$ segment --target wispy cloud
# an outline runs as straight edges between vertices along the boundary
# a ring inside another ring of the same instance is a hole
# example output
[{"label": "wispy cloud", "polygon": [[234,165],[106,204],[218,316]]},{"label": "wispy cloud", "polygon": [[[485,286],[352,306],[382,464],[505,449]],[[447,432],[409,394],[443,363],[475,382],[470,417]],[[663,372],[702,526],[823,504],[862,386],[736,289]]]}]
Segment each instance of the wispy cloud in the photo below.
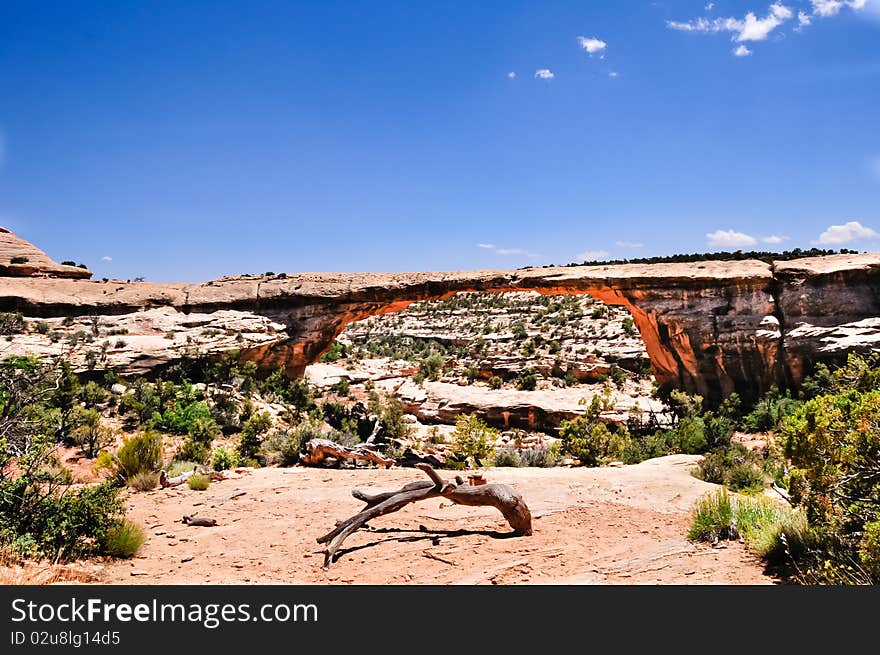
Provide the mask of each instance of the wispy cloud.
[{"label": "wispy cloud", "polygon": [[708,246],[714,248],[738,248],[755,245],[757,241],[753,236],[740,232],[732,230],[718,230],[714,232],[706,234],[707,242]]},{"label": "wispy cloud", "polygon": [[497,245],[490,243],[480,243],[476,245],[480,248],[493,251],[496,255],[503,256],[521,256],[533,259],[540,257],[540,255],[523,248],[514,248],[498,247]]},{"label": "wispy cloud", "polygon": [[811,242],[815,245],[841,245],[861,240],[871,240],[880,239],[880,233],[869,227],[863,225],[857,221],[850,221],[842,225],[832,225],[819,235],[818,239]]},{"label": "wispy cloud", "polygon": [[612,71],[608,73],[609,77],[614,78],[616,78],[620,76],[620,73],[616,71]]},{"label": "wispy cloud", "polygon": [[640,242],[634,242],[621,240],[615,242],[615,245],[619,247],[624,248],[636,249],[644,247],[644,244]]},{"label": "wispy cloud", "polygon": [[106,262],[112,262],[113,260],[113,259],[110,255],[101,257],[101,261]]},{"label": "wispy cloud", "polygon": [[754,12],[749,12],[741,19],[731,17],[723,18],[708,19],[701,17],[686,22],[674,21],[667,21],[667,26],[671,29],[689,32],[713,33],[728,32],[733,33],[732,40],[736,42],[759,41],[766,40],[773,31],[793,16],[792,10],[779,2],[770,5],[767,15],[759,19]]},{"label": "wispy cloud", "polygon": [[754,53],[745,45],[741,44],[736,48],[733,51],[734,56],[739,57],[745,57],[749,56]]},{"label": "wispy cloud", "polygon": [[512,71],[507,73],[507,77],[510,79],[515,79],[517,76],[516,72]]},{"label": "wispy cloud", "polygon": [[595,37],[590,37],[578,36],[577,39],[580,46],[591,56],[598,53],[604,53],[607,47],[607,43],[604,41]]},{"label": "wispy cloud", "polygon": [[824,17],[829,17],[836,16],[840,11],[846,7],[859,11],[865,8],[868,0],[811,0],[811,4],[813,8],[813,15]]},{"label": "wispy cloud", "polygon": [[555,74],[549,69],[539,69],[535,72],[534,77],[540,79],[550,80],[555,78]]},{"label": "wispy cloud", "polygon": [[711,12],[714,8],[715,4],[714,2],[710,2],[706,4],[704,8],[706,12]]},{"label": "wispy cloud", "polygon": [[579,253],[575,256],[576,260],[583,261],[597,261],[602,260],[608,257],[609,253],[604,250],[587,250]]},{"label": "wispy cloud", "polygon": [[769,235],[771,236],[761,237],[761,242],[768,244],[779,244],[790,239],[790,237],[781,235]]},{"label": "wispy cloud", "polygon": [[794,30],[799,31],[808,26],[811,25],[812,21],[811,16],[803,11],[798,11],[798,25]]}]

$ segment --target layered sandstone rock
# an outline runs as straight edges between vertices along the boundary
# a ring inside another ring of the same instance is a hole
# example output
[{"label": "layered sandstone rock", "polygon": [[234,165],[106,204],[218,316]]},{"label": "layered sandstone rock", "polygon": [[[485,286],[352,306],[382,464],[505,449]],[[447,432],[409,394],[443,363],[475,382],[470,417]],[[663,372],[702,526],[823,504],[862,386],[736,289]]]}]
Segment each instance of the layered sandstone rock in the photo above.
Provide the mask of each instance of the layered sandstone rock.
[{"label": "layered sandstone rock", "polygon": [[[266,371],[283,366],[290,375],[298,375],[325,350],[348,323],[376,314],[397,311],[415,301],[444,298],[461,291],[536,291],[546,294],[590,294],[606,303],[628,307],[644,342],[659,384],[680,387],[717,401],[732,390],[752,399],[774,384],[796,384],[814,362],[838,359],[846,349],[875,349],[877,325],[870,321],[880,316],[880,255],[841,255],[768,265],[759,261],[577,267],[438,273],[360,274],[309,273],[271,276],[240,276],[199,284],[155,284],[40,278],[0,278],[0,311],[20,311],[28,317],[101,316],[110,321],[133,315],[149,324],[146,310],[163,308],[163,321],[184,324],[192,314],[212,315],[225,310],[238,312],[238,318],[286,326],[255,343],[236,341],[233,347]],[[206,352],[216,352],[233,344],[223,344]]]},{"label": "layered sandstone rock", "polygon": [[30,243],[20,238],[5,228],[0,227],[0,276],[25,277],[40,276],[65,278],[88,279],[92,274],[89,270],[75,266],[62,265],[55,262],[47,254]]}]

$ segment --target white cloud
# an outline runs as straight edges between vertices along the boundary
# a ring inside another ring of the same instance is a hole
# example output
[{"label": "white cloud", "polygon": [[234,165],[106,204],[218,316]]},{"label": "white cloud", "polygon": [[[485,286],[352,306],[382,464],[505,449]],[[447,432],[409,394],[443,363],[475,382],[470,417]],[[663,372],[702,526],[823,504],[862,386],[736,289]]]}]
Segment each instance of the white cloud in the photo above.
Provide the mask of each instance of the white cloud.
[{"label": "white cloud", "polygon": [[822,17],[829,17],[836,16],[845,6],[857,11],[861,10],[867,5],[867,0],[811,0],[814,15]]},{"label": "white cloud", "polygon": [[714,9],[715,4],[714,2],[710,2],[706,4],[704,8],[706,12],[712,11],[713,7]]},{"label": "white cloud", "polygon": [[595,37],[588,38],[583,36],[578,36],[577,39],[581,47],[591,55],[605,51],[607,43]]},{"label": "white cloud", "polygon": [[750,56],[753,52],[746,46],[741,43],[733,52],[734,56],[739,57],[743,57]]},{"label": "white cloud", "polygon": [[551,70],[547,69],[540,69],[535,72],[534,78],[543,79],[547,80],[554,79],[555,75]]},{"label": "white cloud", "polygon": [[616,71],[612,71],[607,75],[612,78],[616,78],[620,76],[620,73]]},{"label": "white cloud", "polygon": [[857,221],[850,221],[842,225],[832,225],[822,232],[817,240],[812,242],[813,244],[830,245],[840,245],[859,240],[877,239],[880,238],[880,233],[868,227],[862,225]]},{"label": "white cloud", "polygon": [[622,248],[631,248],[635,249],[644,247],[644,243],[636,242],[624,241],[616,241],[615,245]]},{"label": "white cloud", "polygon": [[101,256],[101,261],[108,262],[112,262],[113,258],[110,256],[103,256],[102,258]]},{"label": "white cloud", "polygon": [[533,259],[539,257],[539,255],[522,248],[502,248],[490,243],[480,243],[476,245],[480,248],[493,251],[496,254],[500,256],[524,256]]},{"label": "white cloud", "polygon": [[805,27],[811,25],[812,21],[810,15],[802,11],[798,11],[798,26],[795,31],[799,31]]},{"label": "white cloud", "polygon": [[714,232],[706,234],[707,242],[710,247],[717,248],[740,248],[746,246],[753,246],[758,242],[755,238],[747,234],[740,232],[732,230],[718,230]]},{"label": "white cloud", "polygon": [[575,257],[576,260],[585,261],[597,261],[602,260],[608,257],[609,253],[604,250],[588,250],[577,254]]},{"label": "white cloud", "polygon": [[768,244],[779,244],[786,241],[791,237],[779,235],[769,235],[771,236],[761,237],[761,242]]},{"label": "white cloud", "polygon": [[710,33],[731,32],[733,42],[761,41],[766,40],[773,31],[785,22],[793,17],[793,10],[779,2],[775,2],[769,6],[767,15],[759,19],[754,12],[748,12],[742,19],[732,18],[716,18],[711,20],[701,17],[687,22],[673,21],[667,21],[667,26],[671,29],[682,31]]},{"label": "white cloud", "polygon": [[515,72],[512,71],[507,73],[507,77],[510,79],[515,79],[517,76]]}]

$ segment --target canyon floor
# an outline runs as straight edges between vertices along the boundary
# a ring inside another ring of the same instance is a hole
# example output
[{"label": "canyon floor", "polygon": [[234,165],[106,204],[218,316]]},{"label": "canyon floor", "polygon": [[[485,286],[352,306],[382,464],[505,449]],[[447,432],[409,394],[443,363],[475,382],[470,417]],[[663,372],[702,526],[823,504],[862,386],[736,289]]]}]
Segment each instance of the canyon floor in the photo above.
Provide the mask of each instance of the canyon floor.
[{"label": "canyon floor", "polygon": [[[220,584],[224,583],[371,584],[771,584],[775,582],[739,543],[693,544],[685,539],[693,500],[715,487],[689,475],[698,456],[674,455],[624,467],[487,469],[487,480],[517,486],[532,510],[534,531],[533,537],[508,538],[508,526],[494,509],[443,505],[442,499],[426,501],[373,521],[370,529],[352,534],[330,570],[322,569],[323,553],[315,539],[362,507],[349,493],[353,486],[389,491],[423,476],[419,471],[407,468],[334,470],[295,467],[257,469],[238,478],[216,482],[202,493],[185,486],[129,495],[129,517],[148,526],[148,541],[133,560],[93,564],[89,582],[104,584]],[[181,516],[194,513],[218,520],[217,527],[183,526]]]}]

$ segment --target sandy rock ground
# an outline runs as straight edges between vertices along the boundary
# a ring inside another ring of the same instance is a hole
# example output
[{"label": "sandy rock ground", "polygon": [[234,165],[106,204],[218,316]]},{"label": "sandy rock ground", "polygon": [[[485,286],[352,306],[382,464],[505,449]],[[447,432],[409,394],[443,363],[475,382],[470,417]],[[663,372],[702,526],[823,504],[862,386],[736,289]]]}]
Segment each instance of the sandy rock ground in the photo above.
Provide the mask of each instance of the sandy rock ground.
[{"label": "sandy rock ground", "polygon": [[[425,501],[373,521],[370,528],[350,536],[333,567],[324,571],[322,549],[314,540],[363,506],[349,494],[352,487],[392,490],[423,476],[417,469],[326,470],[297,467],[255,470],[240,477],[213,483],[207,491],[197,492],[185,486],[129,495],[129,517],[148,526],[148,540],[134,560],[109,562],[99,566],[92,582],[126,584],[296,583],[304,584],[769,584],[775,582],[740,544],[731,542],[715,546],[689,543],[685,538],[693,500],[715,487],[689,475],[698,456],[676,455],[618,468],[487,469],[488,481],[512,484],[520,490],[533,514],[534,536],[515,538],[507,537],[508,527],[496,509],[452,506],[440,499]],[[183,526],[181,516],[193,513],[218,520],[217,527]]]}]

